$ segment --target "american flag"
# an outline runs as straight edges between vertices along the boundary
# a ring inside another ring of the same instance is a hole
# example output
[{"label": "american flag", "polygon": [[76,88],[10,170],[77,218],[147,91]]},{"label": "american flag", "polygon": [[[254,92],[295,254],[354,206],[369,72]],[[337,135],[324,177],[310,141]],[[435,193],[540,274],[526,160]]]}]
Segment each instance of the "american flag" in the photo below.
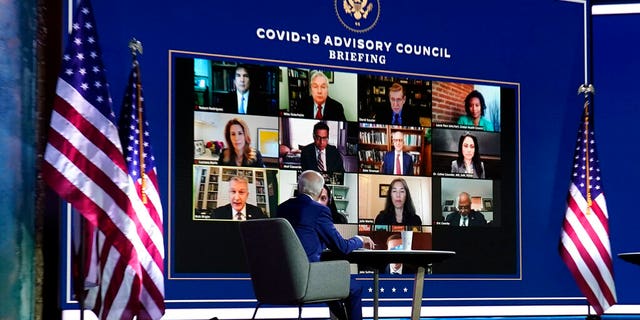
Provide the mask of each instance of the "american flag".
[{"label": "american flag", "polygon": [[76,209],[91,227],[95,227],[97,234],[84,247],[92,249],[91,256],[97,259],[98,264],[88,268],[97,267],[96,277],[88,280],[97,284],[89,291],[86,301],[100,319],[131,319],[136,316],[140,319],[159,319],[165,311],[162,300],[163,282],[163,249],[162,224],[150,217],[129,177],[120,142],[101,56],[95,21],[89,0],[80,0],[76,8],[71,32],[63,58],[61,71],[58,80],[43,164],[43,178],[59,195]]},{"label": "american flag", "polygon": [[[144,206],[138,215],[145,228],[145,232],[141,236],[147,235],[149,239],[153,239],[158,241],[147,241],[143,239],[147,250],[153,258],[152,264],[147,266],[143,265],[143,273],[148,279],[143,279],[143,290],[140,298],[143,306],[153,307],[161,316],[164,311],[164,296],[163,267],[164,249],[162,239],[163,221],[163,212],[158,187],[156,167],[151,145],[149,125],[144,112],[144,103],[139,64],[135,59],[130,74],[119,122],[120,138],[132,184],[135,185],[137,196]],[[158,233],[154,238],[153,233]]]},{"label": "american flag", "polygon": [[598,157],[597,155],[592,117],[590,113],[590,104],[587,96],[585,100],[582,122],[579,127],[574,157],[573,170],[567,200],[567,207],[563,224],[560,245],[560,254],[576,281],[578,286],[598,315],[602,313],[617,301],[614,283],[612,262],[609,238],[608,215],[602,184]]}]

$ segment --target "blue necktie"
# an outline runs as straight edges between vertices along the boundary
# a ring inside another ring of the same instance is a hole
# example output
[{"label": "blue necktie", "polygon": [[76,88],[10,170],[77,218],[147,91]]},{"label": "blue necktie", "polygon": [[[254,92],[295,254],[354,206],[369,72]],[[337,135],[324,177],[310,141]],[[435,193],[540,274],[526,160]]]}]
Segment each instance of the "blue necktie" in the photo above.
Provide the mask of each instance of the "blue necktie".
[{"label": "blue necktie", "polygon": [[399,114],[397,113],[395,113],[393,119],[392,124],[397,125],[402,124],[400,123]]},{"label": "blue necktie", "polygon": [[239,108],[239,112],[240,114],[244,114],[246,113],[245,106],[245,99],[244,95],[241,95],[241,103]]}]

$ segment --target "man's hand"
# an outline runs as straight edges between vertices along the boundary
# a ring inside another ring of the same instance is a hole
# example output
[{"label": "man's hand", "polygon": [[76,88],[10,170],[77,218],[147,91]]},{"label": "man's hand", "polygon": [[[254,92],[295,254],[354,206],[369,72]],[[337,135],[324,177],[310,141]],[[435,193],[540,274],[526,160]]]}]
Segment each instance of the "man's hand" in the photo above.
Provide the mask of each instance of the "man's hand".
[{"label": "man's hand", "polygon": [[366,236],[358,236],[362,239],[363,243],[363,248],[369,249],[373,249],[375,248],[375,244],[373,240],[370,237]]}]

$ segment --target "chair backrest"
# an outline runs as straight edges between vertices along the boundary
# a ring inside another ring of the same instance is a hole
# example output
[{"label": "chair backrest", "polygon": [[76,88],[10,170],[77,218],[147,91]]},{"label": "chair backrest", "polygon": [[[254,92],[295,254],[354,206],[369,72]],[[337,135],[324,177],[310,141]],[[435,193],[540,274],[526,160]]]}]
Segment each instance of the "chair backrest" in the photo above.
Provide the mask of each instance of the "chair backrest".
[{"label": "chair backrest", "polygon": [[271,304],[295,304],[305,297],[309,275],[309,262],[303,247],[293,228],[288,221],[282,218],[271,218],[242,221],[239,225],[255,295],[259,302]]}]

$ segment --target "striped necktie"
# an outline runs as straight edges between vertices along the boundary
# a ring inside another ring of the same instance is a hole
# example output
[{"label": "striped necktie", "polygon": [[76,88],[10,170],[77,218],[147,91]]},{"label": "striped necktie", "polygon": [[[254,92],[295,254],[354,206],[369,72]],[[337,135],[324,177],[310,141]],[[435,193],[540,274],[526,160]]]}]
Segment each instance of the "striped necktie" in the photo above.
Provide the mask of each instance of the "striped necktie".
[{"label": "striped necktie", "polygon": [[319,171],[325,171],[325,165],[323,160],[322,157],[323,152],[321,150],[318,154],[317,161],[317,166]]}]

